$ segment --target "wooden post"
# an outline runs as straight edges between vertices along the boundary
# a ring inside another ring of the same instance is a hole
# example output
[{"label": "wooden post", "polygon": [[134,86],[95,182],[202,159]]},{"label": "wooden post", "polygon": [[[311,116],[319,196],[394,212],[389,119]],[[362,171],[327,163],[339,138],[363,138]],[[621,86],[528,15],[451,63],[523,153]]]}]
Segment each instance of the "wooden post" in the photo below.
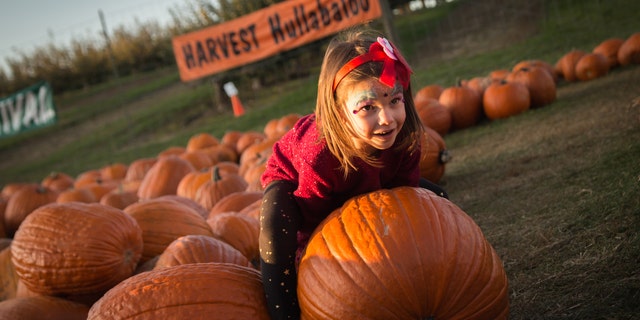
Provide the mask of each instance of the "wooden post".
[{"label": "wooden post", "polygon": [[379,0],[382,11],[382,20],[384,29],[387,36],[390,41],[396,45],[400,47],[399,41],[393,20],[393,14],[390,7],[388,0]]}]

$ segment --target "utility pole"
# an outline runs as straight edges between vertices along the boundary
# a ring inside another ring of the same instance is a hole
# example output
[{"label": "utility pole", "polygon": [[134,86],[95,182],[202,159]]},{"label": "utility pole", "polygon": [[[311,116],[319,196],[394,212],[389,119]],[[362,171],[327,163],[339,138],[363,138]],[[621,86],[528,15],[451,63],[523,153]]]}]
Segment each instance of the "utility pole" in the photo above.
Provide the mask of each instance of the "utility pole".
[{"label": "utility pole", "polygon": [[113,54],[113,51],[111,45],[110,39],[108,35],[106,24],[103,12],[99,8],[98,12],[102,27],[102,31],[107,47],[109,57],[113,72],[115,78],[118,79],[119,77]]}]

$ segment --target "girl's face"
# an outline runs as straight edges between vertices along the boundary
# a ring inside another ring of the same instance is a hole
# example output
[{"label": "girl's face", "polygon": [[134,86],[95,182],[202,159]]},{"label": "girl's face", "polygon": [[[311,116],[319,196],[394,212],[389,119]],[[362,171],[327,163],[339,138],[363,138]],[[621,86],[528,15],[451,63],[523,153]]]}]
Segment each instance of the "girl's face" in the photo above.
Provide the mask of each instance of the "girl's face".
[{"label": "girl's face", "polygon": [[346,95],[342,101],[349,123],[357,135],[354,140],[357,148],[365,148],[372,152],[376,150],[385,150],[392,146],[403,125],[406,118],[403,88],[397,81],[393,89],[381,83],[375,78],[346,85],[341,92]]}]

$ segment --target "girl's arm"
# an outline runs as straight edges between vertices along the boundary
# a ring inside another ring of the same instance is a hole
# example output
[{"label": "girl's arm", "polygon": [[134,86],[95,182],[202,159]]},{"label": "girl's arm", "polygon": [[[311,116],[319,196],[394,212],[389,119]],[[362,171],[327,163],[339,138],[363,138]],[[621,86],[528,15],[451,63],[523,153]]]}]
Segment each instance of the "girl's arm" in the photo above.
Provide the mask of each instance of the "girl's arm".
[{"label": "girl's arm", "polygon": [[293,195],[296,185],[290,182],[279,180],[272,182],[265,188],[260,216],[260,233],[259,240],[262,280],[265,291],[268,310],[272,319],[299,319],[300,313],[297,298],[297,274],[296,270],[297,232],[300,226],[301,216],[300,210]]}]

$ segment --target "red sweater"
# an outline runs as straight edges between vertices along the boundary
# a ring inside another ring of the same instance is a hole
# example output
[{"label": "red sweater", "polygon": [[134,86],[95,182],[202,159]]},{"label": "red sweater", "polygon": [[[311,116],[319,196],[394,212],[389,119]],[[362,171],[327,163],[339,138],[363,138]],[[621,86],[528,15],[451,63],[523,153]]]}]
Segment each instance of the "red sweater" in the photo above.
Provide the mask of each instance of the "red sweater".
[{"label": "red sweater", "polygon": [[392,148],[382,151],[380,155],[383,166],[379,167],[372,166],[357,158],[354,163],[358,170],[351,170],[345,181],[339,161],[328,149],[324,140],[318,141],[319,133],[316,126],[315,115],[311,114],[301,118],[290,131],[273,145],[273,152],[268,161],[261,180],[263,187],[276,180],[282,180],[289,181],[298,186],[294,194],[302,213],[302,224],[299,237],[301,241],[306,240],[320,222],[335,209],[343,205],[345,201],[355,196],[384,188],[388,189],[399,186],[418,186],[420,176],[419,167],[420,152],[397,152]]}]

